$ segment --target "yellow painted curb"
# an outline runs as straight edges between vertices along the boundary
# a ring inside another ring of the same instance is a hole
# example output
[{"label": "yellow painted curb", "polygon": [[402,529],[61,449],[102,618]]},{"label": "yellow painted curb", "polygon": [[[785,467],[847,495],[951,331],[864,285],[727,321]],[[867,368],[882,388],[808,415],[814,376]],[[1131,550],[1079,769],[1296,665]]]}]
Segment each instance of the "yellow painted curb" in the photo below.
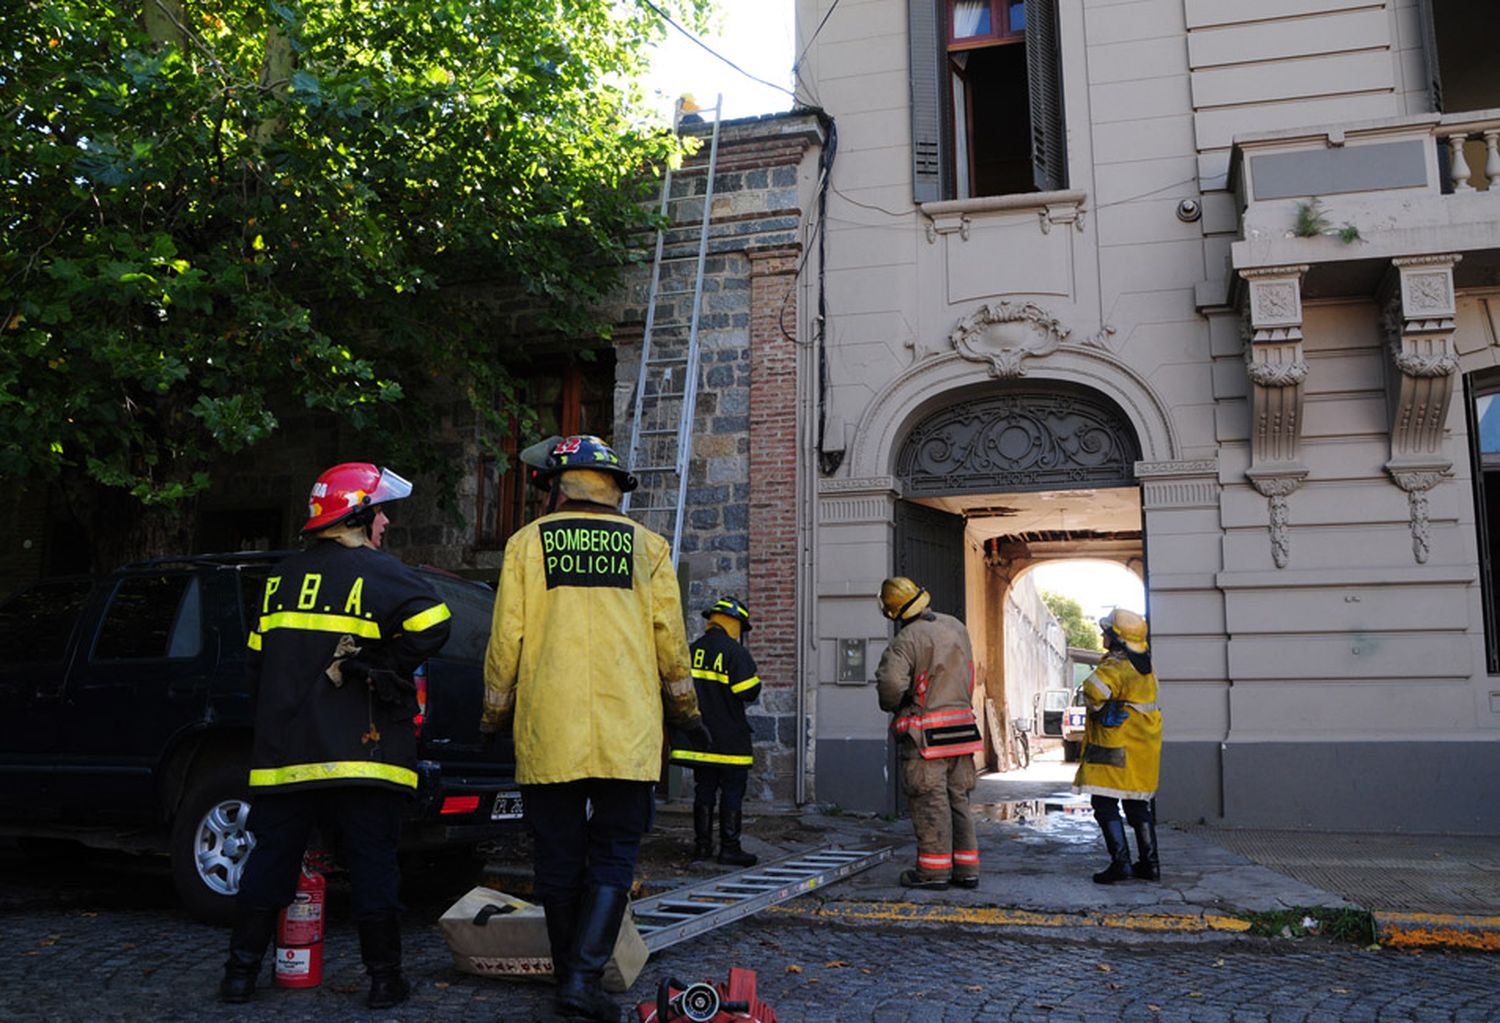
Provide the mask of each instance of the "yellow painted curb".
[{"label": "yellow painted curb", "polygon": [[1500,916],[1429,913],[1378,912],[1374,914],[1378,942],[1396,947],[1434,947],[1457,948],[1481,951],[1500,951]]},{"label": "yellow painted curb", "polygon": [[1145,914],[1081,912],[1077,913],[1048,913],[1014,909],[905,902],[869,902],[835,901],[808,905],[786,904],[769,907],[764,911],[803,918],[838,919],[866,922],[908,922],[975,925],[1005,927],[1097,927],[1154,932],[1244,932],[1250,929],[1249,921],[1216,914]]}]

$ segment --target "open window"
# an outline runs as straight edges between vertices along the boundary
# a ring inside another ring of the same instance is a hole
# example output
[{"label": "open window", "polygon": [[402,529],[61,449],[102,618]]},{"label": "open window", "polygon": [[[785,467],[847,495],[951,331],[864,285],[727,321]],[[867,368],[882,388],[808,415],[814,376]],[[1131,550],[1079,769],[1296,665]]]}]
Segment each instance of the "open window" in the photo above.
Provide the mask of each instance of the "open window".
[{"label": "open window", "polygon": [[909,0],[909,40],[911,48],[914,197],[918,202],[1064,189],[1067,182],[1056,0]]},{"label": "open window", "polygon": [[[1437,2],[1433,0],[1419,0],[1418,8],[1428,75],[1428,84],[1433,110],[1442,113],[1488,110],[1500,106],[1500,81],[1494,73],[1494,55],[1500,43],[1500,26],[1490,5]],[[1483,165],[1483,147],[1479,151]]]},{"label": "open window", "polygon": [[526,473],[517,467],[516,454],[529,443],[550,435],[596,434],[609,442],[613,421],[613,387],[614,377],[612,353],[600,353],[592,362],[572,361],[538,369],[520,381],[519,400],[535,412],[537,420],[533,435],[518,442],[519,417],[512,417],[512,431],[499,443],[509,465],[502,473],[499,459],[487,454],[479,458],[475,546],[484,549],[502,548],[513,532],[542,513],[543,493],[527,484]]},{"label": "open window", "polygon": [[1476,509],[1477,544],[1485,625],[1488,673],[1500,675],[1500,624],[1497,620],[1497,610],[1500,606],[1500,502],[1500,371],[1492,370],[1465,378],[1468,397],[1468,415]]}]

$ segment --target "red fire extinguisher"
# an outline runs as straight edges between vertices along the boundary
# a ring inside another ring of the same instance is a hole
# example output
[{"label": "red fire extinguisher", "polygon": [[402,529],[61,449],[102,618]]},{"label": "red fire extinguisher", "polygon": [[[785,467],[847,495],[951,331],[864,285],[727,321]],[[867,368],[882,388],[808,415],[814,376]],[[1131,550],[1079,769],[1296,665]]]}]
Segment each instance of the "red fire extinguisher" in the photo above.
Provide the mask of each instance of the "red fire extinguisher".
[{"label": "red fire extinguisher", "polygon": [[324,876],[308,860],[304,860],[293,902],[279,913],[273,985],[286,988],[303,988],[319,986],[322,976],[322,949],[326,887]]}]

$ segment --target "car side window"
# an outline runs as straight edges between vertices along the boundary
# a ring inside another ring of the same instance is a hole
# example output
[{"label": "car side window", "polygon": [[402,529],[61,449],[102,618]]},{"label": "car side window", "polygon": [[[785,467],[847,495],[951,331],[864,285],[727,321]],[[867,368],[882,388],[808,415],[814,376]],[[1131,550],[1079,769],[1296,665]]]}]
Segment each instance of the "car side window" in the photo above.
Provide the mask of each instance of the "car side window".
[{"label": "car side window", "polygon": [[4,650],[7,661],[14,664],[55,664],[62,661],[92,585],[90,579],[78,578],[38,583],[0,605],[0,650]]},{"label": "car side window", "polygon": [[202,605],[198,580],[194,576],[178,574],[132,576],[121,580],[112,597],[94,646],[92,661],[185,658],[197,656],[203,650]]}]

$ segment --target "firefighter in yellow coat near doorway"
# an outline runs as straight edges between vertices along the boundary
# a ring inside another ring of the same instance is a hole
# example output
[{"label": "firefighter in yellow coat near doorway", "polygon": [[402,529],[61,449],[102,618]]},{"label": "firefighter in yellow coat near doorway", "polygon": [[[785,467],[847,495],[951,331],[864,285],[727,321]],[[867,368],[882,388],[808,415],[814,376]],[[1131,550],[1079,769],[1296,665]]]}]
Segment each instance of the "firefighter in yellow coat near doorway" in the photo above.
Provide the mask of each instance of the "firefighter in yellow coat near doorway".
[{"label": "firefighter in yellow coat near doorway", "polygon": [[[1073,786],[1074,792],[1088,792],[1110,856],[1110,866],[1092,876],[1096,883],[1107,884],[1133,877],[1155,882],[1160,876],[1156,837],[1154,800],[1158,784],[1162,729],[1157,683],[1150,660],[1147,619],[1136,613],[1119,607],[1098,621],[1107,653],[1083,686],[1088,712],[1081,762]],[[1132,865],[1120,811],[1122,800],[1126,817],[1137,837],[1138,860]]]}]

